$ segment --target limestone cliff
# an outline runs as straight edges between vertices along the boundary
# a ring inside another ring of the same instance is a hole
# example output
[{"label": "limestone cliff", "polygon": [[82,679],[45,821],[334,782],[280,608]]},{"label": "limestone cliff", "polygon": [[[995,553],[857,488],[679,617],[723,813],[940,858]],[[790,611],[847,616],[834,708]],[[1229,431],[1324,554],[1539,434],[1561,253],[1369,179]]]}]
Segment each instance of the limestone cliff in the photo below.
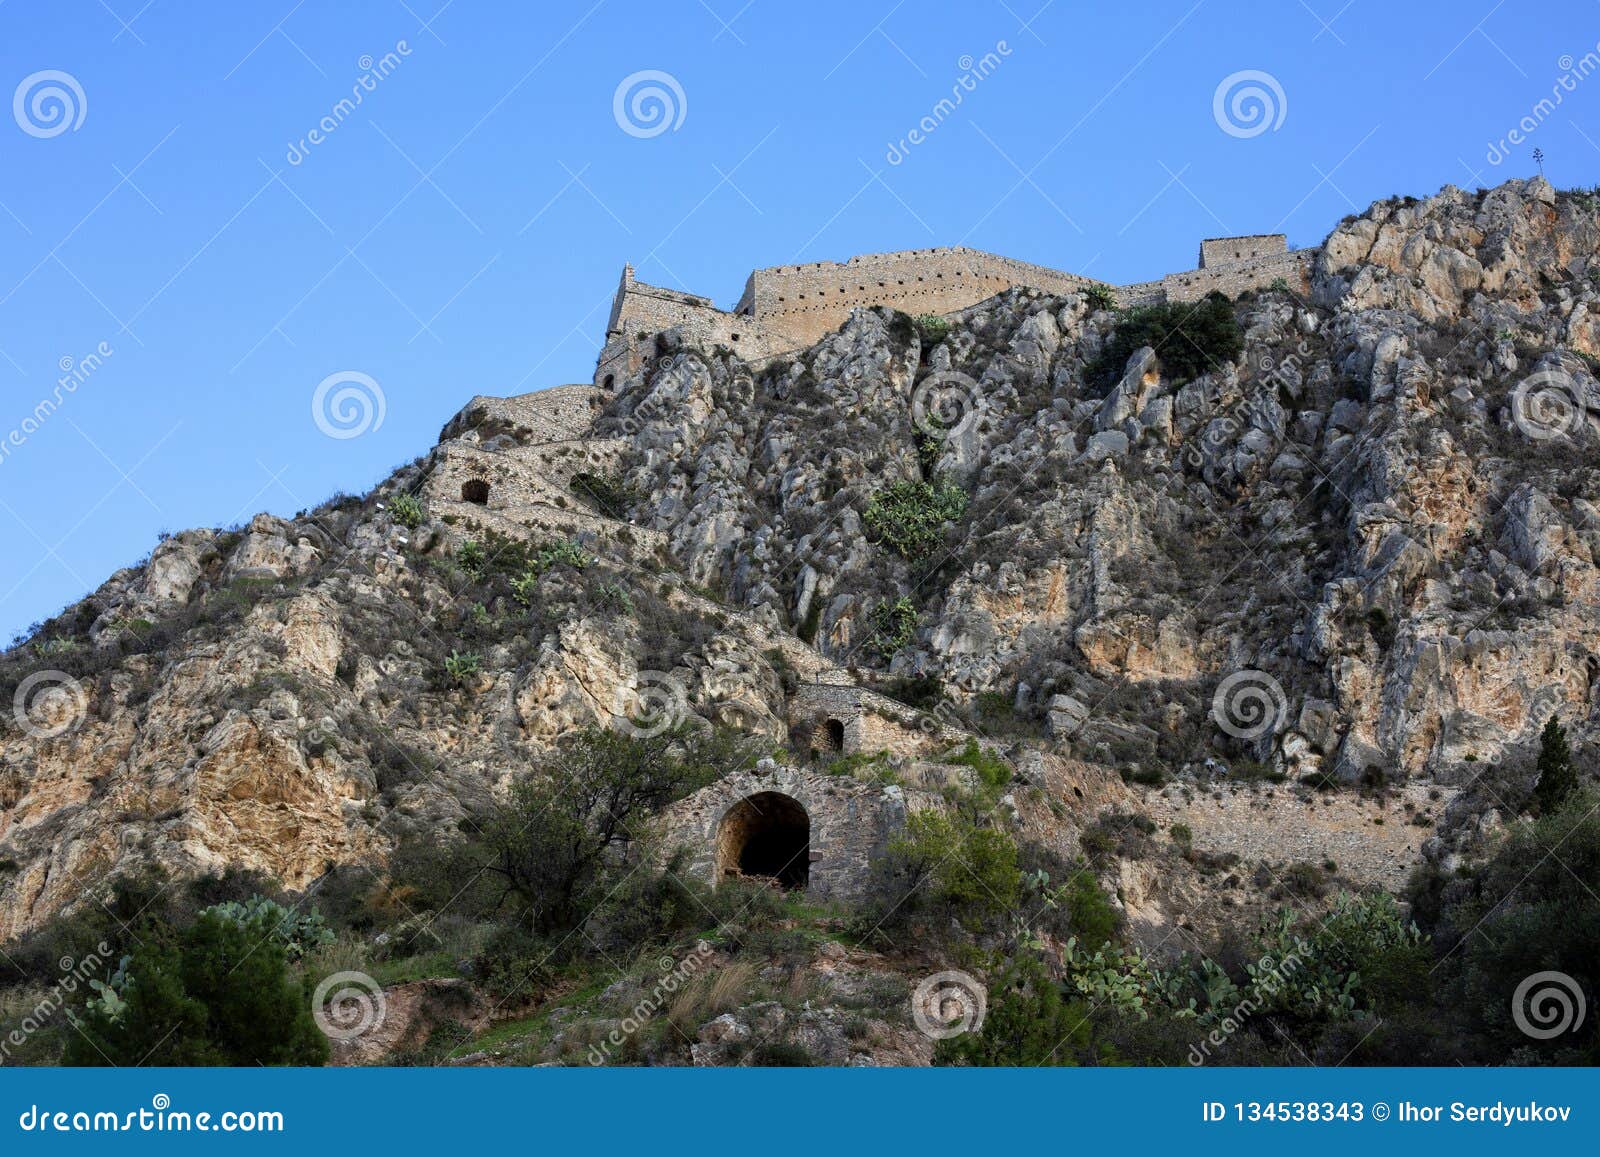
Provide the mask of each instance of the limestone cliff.
[{"label": "limestone cliff", "polygon": [[[1198,375],[1177,372],[1183,350],[1145,347],[1107,367],[1125,317],[1091,295],[1012,290],[935,324],[872,308],[802,353],[756,364],[670,329],[611,393],[580,386],[467,404],[432,451],[367,495],[231,531],[185,531],[46,624],[0,659],[0,800],[0,941],[148,861],[182,874],[240,864],[303,889],[334,863],[380,865],[400,833],[450,831],[563,732],[587,724],[704,718],[789,743],[796,765],[829,743],[797,704],[806,682],[873,693],[866,750],[888,749],[909,792],[938,787],[940,750],[970,734],[1030,768],[1012,820],[1072,855],[1079,827],[1132,800],[1114,772],[1136,783],[1246,769],[1309,784],[1409,784],[1445,823],[1427,851],[1445,857],[1465,848],[1552,711],[1581,745],[1596,738],[1600,402],[1600,202],[1534,181],[1381,203],[1339,225],[1316,254],[1310,296],[1275,287],[1230,303],[1243,351]],[[896,553],[872,520],[887,485],[927,480],[964,496],[924,552]],[[1252,858],[1304,858],[1315,851],[1272,843],[1274,801],[1196,827]],[[1383,883],[1433,834],[1424,823],[1380,841],[1341,821],[1328,830]],[[1130,877],[1121,892],[1131,914],[1159,925],[1206,901]],[[1496,764],[1512,769],[1498,788],[1454,789]]]}]

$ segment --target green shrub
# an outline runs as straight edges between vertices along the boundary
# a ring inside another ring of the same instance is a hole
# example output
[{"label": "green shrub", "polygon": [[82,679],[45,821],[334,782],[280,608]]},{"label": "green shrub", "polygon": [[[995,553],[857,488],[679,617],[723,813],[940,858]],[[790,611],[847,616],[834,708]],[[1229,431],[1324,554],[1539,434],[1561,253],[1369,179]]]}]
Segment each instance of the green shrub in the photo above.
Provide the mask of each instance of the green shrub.
[{"label": "green shrub", "polygon": [[105,993],[87,1005],[67,1046],[64,1064],[90,1066],[253,1065],[321,1065],[328,1057],[328,1042],[314,1022],[307,985],[295,982],[287,968],[284,946],[268,916],[242,924],[216,912],[207,912],[168,944],[152,933],[130,956],[121,993],[109,1000]]},{"label": "green shrub", "polygon": [[613,869],[622,870],[614,849],[646,835],[645,825],[655,811],[710,782],[747,754],[722,735],[693,736],[674,731],[639,739],[605,728],[592,728],[573,735],[546,760],[512,783],[507,799],[484,830],[481,869],[499,877],[506,890],[524,903],[532,930],[543,935],[575,928],[608,892],[604,885]]},{"label": "green shrub", "polygon": [[1395,627],[1383,608],[1374,606],[1368,611],[1366,617],[1366,622],[1374,640],[1381,649],[1387,650],[1393,643],[1395,636]]},{"label": "green shrub", "polygon": [[409,529],[415,529],[424,521],[424,511],[419,501],[412,495],[403,493],[394,497],[390,504],[390,513],[395,522]]},{"label": "green shrub", "polygon": [[1302,927],[1289,909],[1282,909],[1262,923],[1254,949],[1258,961],[1250,966],[1252,977],[1272,971],[1278,980],[1264,1007],[1309,1021],[1341,1021],[1373,1006],[1372,993],[1364,980],[1383,962],[1397,956],[1423,958],[1426,941],[1416,926],[1404,920],[1393,897],[1385,893],[1360,897],[1341,892],[1327,915]]},{"label": "green shrub", "polygon": [[821,615],[823,610],[821,599],[814,597],[809,605],[807,613],[802,621],[797,627],[796,633],[798,638],[809,645],[814,643],[820,624]]},{"label": "green shrub", "polygon": [[529,571],[508,581],[515,599],[520,605],[527,606],[531,605],[540,577],[537,573]]},{"label": "green shrub", "polygon": [[475,578],[482,575],[488,560],[486,551],[483,545],[475,540],[466,540],[457,551],[456,562],[462,571]]},{"label": "green shrub", "polygon": [[314,907],[302,910],[292,909],[256,893],[244,901],[226,901],[204,910],[242,926],[260,923],[271,929],[284,948],[286,957],[291,962],[298,961],[310,952],[335,940],[335,935],[319,912]]},{"label": "green shrub", "polygon": [[574,540],[565,540],[542,547],[535,556],[535,566],[541,573],[558,564],[564,564],[579,570],[587,568],[593,560]]},{"label": "green shrub", "polygon": [[1016,845],[1004,832],[981,826],[966,816],[925,810],[910,815],[903,830],[891,840],[886,853],[876,866],[875,890],[879,903],[889,910],[878,921],[892,920],[904,925],[925,917],[933,927],[948,927],[952,920],[971,931],[995,927],[1010,917],[1018,905],[1022,881]]},{"label": "green shrub", "polygon": [[810,1054],[803,1045],[795,1042],[781,1041],[765,1041],[755,1046],[746,1060],[747,1064],[756,1067],[809,1067],[815,1063]]},{"label": "green shrub", "polygon": [[1283,887],[1289,894],[1306,898],[1319,898],[1325,894],[1327,885],[1326,874],[1322,868],[1308,862],[1295,862],[1285,869],[1281,882]]},{"label": "green shrub", "polygon": [[945,762],[968,767],[976,772],[980,786],[989,797],[995,795],[1011,782],[1013,769],[1007,760],[981,747],[975,739],[969,739],[960,752],[942,757]]},{"label": "green shrub", "polygon": [[909,597],[902,596],[894,600],[881,603],[872,610],[869,621],[873,629],[872,641],[875,647],[885,656],[891,656],[912,641],[917,615]]},{"label": "green shrub", "polygon": [[690,871],[690,851],[679,848],[660,871],[646,869],[629,873],[600,904],[584,926],[583,939],[604,954],[630,953],[644,945],[663,942],[704,927],[707,921],[710,888]]},{"label": "green shrub", "polygon": [[935,1047],[934,1064],[992,1067],[1073,1067],[1078,1050],[1088,1047],[1090,1030],[1087,1005],[1065,999],[1059,986],[1049,976],[1043,965],[1031,954],[1012,959],[987,987],[987,1014],[980,1029],[940,1040]]},{"label": "green shrub", "polygon": [[1144,1020],[1164,997],[1165,977],[1137,947],[1127,950],[1107,941],[1091,952],[1073,936],[1063,947],[1062,960],[1068,990],[1077,993],[1096,1007],[1106,1006],[1124,1015],[1132,1015]]},{"label": "green shrub", "polygon": [[1116,305],[1115,293],[1109,286],[1099,283],[1088,286],[1082,293],[1093,311],[1115,310]]},{"label": "green shrub", "polygon": [[909,706],[925,710],[932,710],[944,699],[943,683],[937,674],[931,674],[903,677],[889,680],[883,686],[883,693]]},{"label": "green shrub", "polygon": [[620,583],[603,583],[596,590],[596,595],[603,605],[614,606],[624,615],[632,615],[634,610],[633,599],[627,588]]},{"label": "green shrub", "polygon": [[1165,377],[1176,386],[1236,360],[1244,348],[1242,335],[1231,303],[1219,293],[1212,293],[1199,302],[1171,302],[1133,308],[1122,315],[1103,352],[1086,372],[1089,387],[1103,393],[1116,383],[1134,352],[1147,345],[1153,348],[1160,359]]},{"label": "green shrub", "polygon": [[937,478],[932,482],[918,481],[901,481],[877,491],[870,500],[863,517],[864,525],[871,534],[907,559],[919,559],[931,553],[942,543],[946,525],[960,518],[965,512],[968,500],[966,492],[949,479]]},{"label": "green shrub", "polygon": [[522,572],[509,579],[509,585],[517,602],[525,606],[530,605],[539,579],[556,565],[566,565],[578,570],[586,569],[594,561],[576,541],[564,540],[559,542],[542,546],[522,558]]},{"label": "green shrub", "polygon": [[1099,946],[1114,941],[1123,918],[1101,887],[1094,874],[1086,869],[1079,869],[1071,874],[1062,887],[1063,900],[1074,935],[1085,945]]},{"label": "green shrub", "polygon": [[1510,1016],[1510,996],[1527,976],[1550,969],[1567,974],[1585,993],[1595,995],[1600,979],[1600,901],[1596,901],[1593,881],[1600,880],[1600,793],[1579,788],[1556,810],[1511,826],[1493,858],[1473,875],[1433,882],[1442,891],[1439,899],[1418,898],[1420,910],[1438,909],[1436,934],[1453,952],[1446,960],[1453,972],[1444,986],[1448,1004],[1504,1050],[1535,1047],[1547,1055],[1563,1049],[1588,1050],[1588,1056],[1567,1062],[1593,1064],[1600,1059],[1600,1037],[1593,1015],[1569,1034],[1535,1046],[1518,1031]]},{"label": "green shrub", "polygon": [[947,337],[951,327],[947,320],[937,314],[923,314],[914,318],[923,346],[930,347],[937,345]]},{"label": "green shrub", "polygon": [[473,962],[472,972],[477,983],[496,1004],[531,1003],[539,997],[554,977],[555,944],[517,925],[496,925]]},{"label": "green shrub", "polygon": [[476,678],[481,669],[481,658],[475,653],[461,653],[454,651],[444,660],[445,672],[450,681],[458,685],[463,685]]},{"label": "green shrub", "polygon": [[644,496],[640,491],[625,484],[620,475],[579,471],[572,476],[569,487],[572,493],[593,503],[603,514],[616,519],[624,519],[630,507],[639,501]]}]

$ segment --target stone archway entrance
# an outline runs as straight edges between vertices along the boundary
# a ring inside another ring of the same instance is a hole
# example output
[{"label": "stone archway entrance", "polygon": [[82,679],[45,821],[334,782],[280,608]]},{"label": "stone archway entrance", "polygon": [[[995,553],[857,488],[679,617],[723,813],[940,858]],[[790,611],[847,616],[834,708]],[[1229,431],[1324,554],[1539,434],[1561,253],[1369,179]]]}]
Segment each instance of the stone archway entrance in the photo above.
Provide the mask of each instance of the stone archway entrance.
[{"label": "stone archway entrance", "polygon": [[716,875],[718,880],[741,875],[768,878],[787,890],[804,890],[810,881],[810,818],[804,807],[793,797],[779,792],[765,791],[741,799],[724,814],[718,829]]}]

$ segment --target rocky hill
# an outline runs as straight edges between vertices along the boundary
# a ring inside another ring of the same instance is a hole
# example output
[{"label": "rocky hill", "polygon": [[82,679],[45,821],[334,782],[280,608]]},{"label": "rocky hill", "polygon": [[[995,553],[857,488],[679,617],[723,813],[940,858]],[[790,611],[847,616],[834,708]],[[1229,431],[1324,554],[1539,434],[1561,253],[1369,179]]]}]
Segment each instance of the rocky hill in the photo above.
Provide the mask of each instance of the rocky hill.
[{"label": "rocky hill", "polygon": [[[1338,224],[1317,253],[1310,297],[1282,289],[1124,313],[1097,296],[1014,290],[942,320],[866,309],[804,353],[758,364],[663,331],[643,369],[607,392],[585,386],[469,402],[430,452],[363,497],[342,497],[288,520],[262,515],[240,530],[182,532],[32,633],[0,659],[0,692],[17,710],[0,719],[0,941],[26,933],[115,879],[157,864],[176,879],[246,867],[301,892],[342,864],[381,877],[396,846],[466,829],[562,737],[591,723],[646,732],[698,720],[762,738],[797,776],[846,757],[850,813],[901,823],[978,765],[966,741],[1014,768],[1003,821],[1069,859],[1087,854],[1148,947],[1261,910],[1292,865],[1394,890],[1424,857],[1449,868],[1478,856],[1528,796],[1538,731],[1554,714],[1580,750],[1595,740],[1600,641],[1595,562],[1600,549],[1600,199],[1531,181],[1384,201]],[[1192,840],[1199,858],[1106,848],[1145,815]],[[847,740],[813,704],[817,686],[842,692],[869,724]],[[689,845],[716,835],[667,814],[669,830]]]}]

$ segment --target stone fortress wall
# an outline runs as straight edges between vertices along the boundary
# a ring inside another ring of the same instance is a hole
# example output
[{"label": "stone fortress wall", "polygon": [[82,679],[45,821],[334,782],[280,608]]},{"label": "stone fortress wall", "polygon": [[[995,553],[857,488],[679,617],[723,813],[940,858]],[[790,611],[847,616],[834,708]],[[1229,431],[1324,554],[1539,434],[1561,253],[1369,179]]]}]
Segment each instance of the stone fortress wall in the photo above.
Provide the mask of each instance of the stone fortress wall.
[{"label": "stone fortress wall", "polygon": [[1283,233],[1207,239],[1201,241],[1197,268],[1151,281],[1120,286],[965,247],[935,248],[856,256],[843,263],[829,261],[771,267],[754,271],[733,311],[720,310],[709,298],[639,282],[631,265],[625,267],[614,301],[594,380],[596,386],[612,390],[653,353],[653,335],[676,326],[701,344],[730,348],[748,361],[759,361],[807,347],[838,328],[856,307],[889,306],[915,315],[954,313],[1016,286],[1056,294],[1075,293],[1097,284],[1113,292],[1120,306],[1197,300],[1216,290],[1233,297],[1246,290],[1266,288],[1281,279],[1297,292],[1307,292],[1315,249],[1289,250]]},{"label": "stone fortress wall", "polygon": [[840,326],[854,308],[888,305],[913,314],[946,314],[974,305],[1013,286],[1023,285],[1058,294],[1079,292],[1097,281],[964,247],[952,247],[856,256],[844,263],[822,262],[766,268],[752,273],[734,314],[760,321],[763,330],[802,347],[814,343]]},{"label": "stone fortress wall", "polygon": [[1267,234],[1203,239],[1200,244],[1198,267],[1202,269],[1211,268],[1239,261],[1272,256],[1282,256],[1288,252],[1285,234]]}]

